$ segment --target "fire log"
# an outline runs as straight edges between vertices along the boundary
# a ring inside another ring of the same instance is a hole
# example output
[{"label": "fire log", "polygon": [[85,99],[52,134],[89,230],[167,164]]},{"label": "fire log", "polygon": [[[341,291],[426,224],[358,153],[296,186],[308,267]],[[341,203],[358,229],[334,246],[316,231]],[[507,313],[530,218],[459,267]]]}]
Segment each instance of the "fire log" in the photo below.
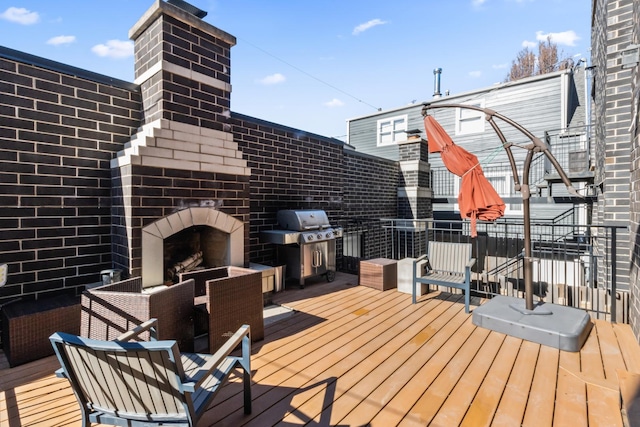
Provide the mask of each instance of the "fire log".
[{"label": "fire log", "polygon": [[171,280],[175,280],[180,273],[192,270],[198,266],[203,263],[203,253],[204,252],[200,251],[187,258],[181,262],[175,264],[167,270],[167,277],[171,279]]}]

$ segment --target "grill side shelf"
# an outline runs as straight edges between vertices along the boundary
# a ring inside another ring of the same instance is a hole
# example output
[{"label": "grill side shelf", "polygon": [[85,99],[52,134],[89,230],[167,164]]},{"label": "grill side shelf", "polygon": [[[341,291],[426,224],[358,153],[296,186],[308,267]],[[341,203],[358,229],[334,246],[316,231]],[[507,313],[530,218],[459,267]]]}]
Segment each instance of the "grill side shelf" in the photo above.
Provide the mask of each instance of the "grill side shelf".
[{"label": "grill side shelf", "polygon": [[299,243],[300,232],[293,232],[289,230],[268,230],[264,231],[260,234],[262,242],[271,243],[284,245],[289,244],[295,244]]}]

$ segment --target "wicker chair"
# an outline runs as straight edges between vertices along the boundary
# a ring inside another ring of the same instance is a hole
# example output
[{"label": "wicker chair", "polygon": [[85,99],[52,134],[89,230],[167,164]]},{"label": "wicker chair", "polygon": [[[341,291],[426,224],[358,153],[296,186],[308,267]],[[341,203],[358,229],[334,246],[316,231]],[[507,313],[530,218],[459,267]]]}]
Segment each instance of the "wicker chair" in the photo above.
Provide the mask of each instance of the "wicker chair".
[{"label": "wicker chair", "polygon": [[243,324],[250,324],[252,341],[263,340],[264,334],[262,284],[262,272],[249,269],[232,266],[212,268],[205,270],[208,277],[205,283],[206,296],[196,297],[196,304],[200,302],[205,304],[209,327],[209,352],[213,353],[227,340],[229,336]]},{"label": "wicker chair", "polygon": [[181,282],[154,292],[142,293],[142,281],[140,277],[136,277],[85,291],[81,299],[81,319],[80,336],[100,340],[113,340],[126,331],[131,329],[152,318],[158,318],[158,339],[163,340],[172,339],[178,341],[178,346],[186,351],[193,351],[194,343],[193,318],[194,295],[193,280]]},{"label": "wicker chair", "polygon": [[178,275],[178,279],[180,282],[193,279],[194,283],[194,291],[195,297],[200,297],[206,295],[206,284],[207,280],[219,278],[227,277],[226,267],[216,267],[212,268],[208,268],[198,269],[180,273]]}]

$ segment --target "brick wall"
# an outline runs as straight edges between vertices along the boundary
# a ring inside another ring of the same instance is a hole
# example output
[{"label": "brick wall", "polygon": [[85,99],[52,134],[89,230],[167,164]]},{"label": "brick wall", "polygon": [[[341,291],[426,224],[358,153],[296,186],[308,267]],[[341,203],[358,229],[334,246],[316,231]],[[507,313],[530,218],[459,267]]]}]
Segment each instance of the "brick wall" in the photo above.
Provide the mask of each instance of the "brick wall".
[{"label": "brick wall", "polygon": [[396,215],[397,166],[395,162],[344,150],[344,145],[341,141],[312,134],[239,114],[233,112],[232,117],[234,139],[238,144],[251,170],[250,185],[250,259],[257,263],[274,261],[276,248],[271,244],[263,244],[260,240],[260,231],[276,228],[276,212],[282,209],[321,209],[327,212],[330,222],[335,224],[344,217],[365,217],[369,218],[390,217]]},{"label": "brick wall", "polygon": [[[260,243],[259,231],[274,228],[278,209],[324,209],[334,225],[346,217],[396,217],[397,209],[398,163],[346,150],[341,141],[228,112],[230,90],[228,62],[229,50],[235,39],[162,1],[156,4],[166,15],[148,14],[135,26],[131,37],[136,40],[136,84],[129,83],[0,47],[0,203],[0,264],[9,264],[8,284],[0,289],[0,305],[16,298],[31,299],[65,292],[77,294],[88,284],[99,281],[100,270],[117,267],[134,276],[141,272],[141,231],[144,226],[185,207],[212,206],[245,224],[244,261],[267,262],[275,260],[274,246]],[[159,27],[165,29],[159,51],[150,42]]]},{"label": "brick wall", "polygon": [[[630,45],[633,25],[631,12],[634,0],[599,0],[594,3],[593,27],[592,35],[595,94],[594,122],[595,126],[596,162],[595,178],[601,189],[594,214],[594,223],[602,225],[628,225],[630,220],[630,166],[631,140],[628,129],[630,125],[631,70],[621,68],[620,51]],[[630,285],[629,277],[631,245],[629,232],[618,230],[617,265],[617,288],[628,290]]]},{"label": "brick wall", "polygon": [[[0,170],[0,262],[9,264],[9,283],[0,289],[0,304],[19,296],[27,298],[64,292],[75,292],[89,282],[96,280],[101,269],[111,268],[111,180],[109,162],[139,124],[141,107],[140,96],[134,85],[2,48],[0,59]],[[22,61],[9,59],[20,56]]]},{"label": "brick wall", "polygon": [[[632,91],[631,120],[633,124],[632,128],[631,169],[631,219],[630,223],[631,229],[631,259],[630,290],[631,294],[630,303],[630,323],[636,337],[640,341],[640,114],[638,110],[640,106],[640,64],[631,69],[632,75]],[[634,1],[632,12],[632,43],[640,45],[640,1]]]},{"label": "brick wall", "polygon": [[202,127],[228,131],[224,127],[229,114],[231,89],[230,50],[236,41],[234,37],[216,28],[170,4],[162,2],[156,5],[161,14],[149,14],[149,20],[138,22],[130,32],[130,36],[135,42],[135,80],[141,84],[145,111],[145,124],[161,118]]},{"label": "brick wall", "polygon": [[[33,298],[63,292],[79,292],[85,285],[99,280],[99,270],[117,267],[135,275],[139,270],[139,231],[141,227],[184,206],[210,204],[250,225],[245,242],[246,258],[256,263],[274,260],[273,245],[262,245],[259,240],[260,230],[274,227],[277,209],[325,209],[333,223],[345,217],[395,217],[397,212],[396,202],[398,170],[396,162],[345,150],[342,141],[311,134],[238,114],[232,115],[233,141],[224,142],[226,149],[236,144],[251,171],[251,176],[210,171],[192,171],[138,164],[114,165],[116,155],[138,130],[141,123],[141,96],[135,85],[121,82],[121,87],[104,83],[114,79],[85,72],[74,70],[75,78],[67,75],[68,67],[46,62],[41,66],[0,58],[1,173],[0,197],[5,207],[0,214],[0,262],[9,264],[9,283],[0,289],[0,304],[16,297]],[[131,188],[129,208],[133,211],[132,222],[124,224],[122,186]],[[166,130],[162,130],[155,142],[166,137]],[[20,58],[29,56],[15,51]]]},{"label": "brick wall", "polygon": [[398,218],[409,219],[421,219],[433,217],[430,165],[428,163],[428,148],[427,141],[423,139],[416,139],[400,143],[399,148],[399,164],[401,172],[398,185],[399,189],[398,194]]},{"label": "brick wall", "polygon": [[[249,220],[249,177],[214,172],[194,171],[136,165],[132,165],[112,170],[113,190],[112,220],[113,224],[113,260],[114,266],[135,276],[141,275],[142,228],[155,221],[187,207],[200,206],[212,207],[247,224]],[[130,186],[133,192],[129,204],[124,199],[123,185]],[[248,233],[245,229],[245,259],[249,259]],[[125,207],[131,211],[125,215]]]},{"label": "brick wall", "polygon": [[344,195],[343,216],[350,218],[396,218],[398,214],[397,209],[397,198],[398,184],[400,173],[398,163],[353,151],[346,150],[344,157]]}]

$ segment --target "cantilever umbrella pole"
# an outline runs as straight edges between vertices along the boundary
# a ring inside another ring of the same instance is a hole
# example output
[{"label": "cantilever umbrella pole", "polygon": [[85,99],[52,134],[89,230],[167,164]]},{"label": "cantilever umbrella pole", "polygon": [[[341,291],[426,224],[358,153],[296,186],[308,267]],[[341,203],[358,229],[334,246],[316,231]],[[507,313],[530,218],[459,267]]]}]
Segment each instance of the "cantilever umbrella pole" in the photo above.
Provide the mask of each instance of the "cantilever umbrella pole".
[{"label": "cantilever umbrella pole", "polygon": [[461,104],[444,104],[434,105],[424,104],[422,111],[423,116],[427,115],[427,111],[431,109],[450,108],[458,108],[469,109],[483,112],[501,141],[507,153],[511,166],[515,184],[519,187],[519,178],[513,155],[504,135],[492,118],[496,117],[511,125],[531,140],[532,144],[526,148],[528,152],[524,164],[522,184],[520,190],[523,200],[524,242],[524,268],[523,272],[525,285],[525,309],[533,312],[533,277],[531,241],[530,193],[529,184],[530,167],[534,152],[543,152],[557,171],[561,179],[571,194],[579,196],[571,184],[566,174],[555,157],[548,149],[547,145],[518,123],[490,109]]}]

